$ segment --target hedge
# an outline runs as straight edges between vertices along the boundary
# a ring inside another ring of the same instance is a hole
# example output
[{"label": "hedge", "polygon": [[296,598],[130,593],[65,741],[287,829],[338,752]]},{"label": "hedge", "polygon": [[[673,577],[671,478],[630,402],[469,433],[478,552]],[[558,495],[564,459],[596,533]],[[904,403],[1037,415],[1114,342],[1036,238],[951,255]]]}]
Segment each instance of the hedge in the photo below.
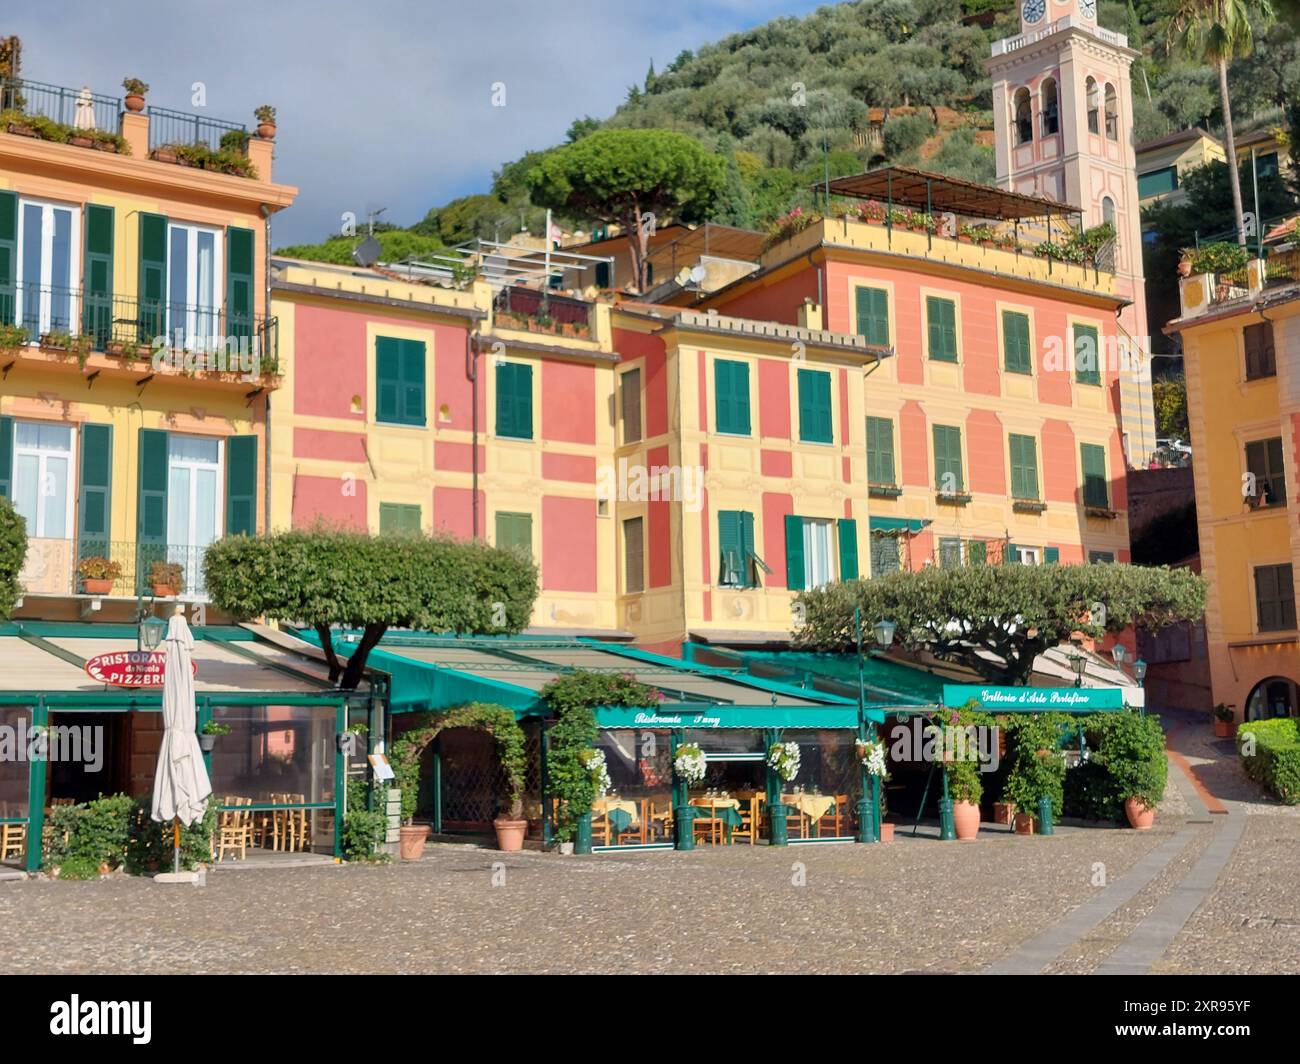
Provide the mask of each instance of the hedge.
[{"label": "hedge", "polygon": [[[1240,726],[1237,733],[1238,749],[1246,775],[1262,786],[1276,798],[1286,804],[1300,804],[1300,729],[1295,718],[1277,718],[1268,720],[1249,722]],[[1247,736],[1253,737],[1253,753],[1249,751],[1252,744]]]},{"label": "hedge", "polygon": [[19,516],[8,499],[0,495],[0,621],[7,620],[20,593],[17,577],[25,561],[27,546],[26,524],[23,518]]},{"label": "hedge", "polygon": [[[46,869],[57,870],[60,878],[75,879],[93,878],[103,870],[112,870],[124,866],[133,874],[147,874],[170,869],[173,855],[173,832],[171,823],[159,823],[151,819],[152,797],[118,794],[99,798],[86,803],[52,807],[47,820],[49,831],[43,853],[43,864]],[[205,817],[191,826],[181,828],[181,866],[188,870],[211,861],[211,841],[216,823],[216,801],[209,801]]]}]

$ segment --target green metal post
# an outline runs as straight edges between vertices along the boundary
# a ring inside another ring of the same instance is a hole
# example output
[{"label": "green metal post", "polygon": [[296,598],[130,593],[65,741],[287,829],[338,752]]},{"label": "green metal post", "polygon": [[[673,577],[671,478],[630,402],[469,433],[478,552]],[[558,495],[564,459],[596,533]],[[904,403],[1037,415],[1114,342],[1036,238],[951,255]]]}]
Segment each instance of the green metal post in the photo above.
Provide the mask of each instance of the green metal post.
[{"label": "green metal post", "polygon": [[[41,867],[46,781],[46,761],[44,757],[30,761],[29,773],[28,825],[26,871],[35,873]],[[48,712],[43,697],[38,697],[32,712],[31,728],[48,728]]]},{"label": "green metal post", "polygon": [[592,854],[592,814],[589,810],[578,819],[576,826],[576,833],[574,850],[575,854]]},{"label": "green metal post", "polygon": [[670,734],[670,763],[673,767],[673,807],[675,842],[675,848],[679,850],[694,850],[693,820],[697,811],[689,805],[689,787],[686,780],[677,775],[675,767],[678,747],[683,743],[684,733],[681,729],[673,729]]},{"label": "green metal post", "polygon": [[543,722],[542,727],[540,748],[541,752],[540,783],[542,806],[542,839],[544,848],[549,848],[553,841],[553,829],[549,788],[548,758],[549,750],[549,734]]},{"label": "green metal post", "polygon": [[881,788],[881,777],[873,776],[871,781],[872,795],[872,816],[873,838],[878,843],[881,839],[882,828],[881,830],[882,819],[880,802]]},{"label": "green metal post", "polygon": [[1047,796],[1040,796],[1038,804],[1039,834],[1044,835],[1053,835],[1053,812],[1051,799]]},{"label": "green metal post", "polygon": [[[868,797],[869,774],[859,759],[861,797],[858,803],[858,819],[857,842],[867,843],[876,841],[876,825],[878,809]],[[858,673],[858,733],[860,741],[866,741],[868,733],[865,715],[865,681],[860,608],[855,607],[854,616]]]},{"label": "green metal post", "polygon": [[441,766],[440,752],[435,747],[431,760],[433,799],[433,833],[439,835],[443,832],[442,815]]},{"label": "green metal post", "polygon": [[939,804],[940,822],[940,839],[946,841],[956,839],[953,811],[953,803],[950,797],[947,772],[943,765],[938,766],[942,782],[942,797]]},{"label": "green metal post", "polygon": [[[773,767],[766,765],[766,786],[768,797],[769,835],[769,844],[775,846],[788,846],[787,808],[782,801],[782,782]],[[765,732],[765,751],[781,739],[778,730],[770,729]]]}]

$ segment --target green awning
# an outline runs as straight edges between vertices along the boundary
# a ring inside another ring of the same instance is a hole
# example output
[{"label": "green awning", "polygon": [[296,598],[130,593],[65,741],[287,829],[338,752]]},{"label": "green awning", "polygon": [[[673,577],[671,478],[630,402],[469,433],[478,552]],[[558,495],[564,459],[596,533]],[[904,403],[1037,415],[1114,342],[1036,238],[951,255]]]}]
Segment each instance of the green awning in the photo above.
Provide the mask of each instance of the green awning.
[{"label": "green awning", "polygon": [[921,519],[870,516],[869,521],[869,531],[894,532],[898,531],[919,532],[925,527],[926,522]]},{"label": "green awning", "polygon": [[[635,728],[640,729],[856,729],[858,725],[857,706],[847,705],[803,706],[776,706],[700,705],[692,704],[663,705],[656,709],[616,706],[599,707],[595,713],[597,724],[603,729]],[[883,715],[868,712],[868,717],[882,723]]]},{"label": "green awning", "polygon": [[[890,704],[904,707],[937,706],[942,703],[944,683],[941,678],[923,670],[868,654],[863,665],[867,701],[888,713]],[[856,694],[858,683],[858,660],[856,654],[827,654],[796,651],[735,652],[746,661],[746,668],[776,668],[789,683],[803,681],[809,688],[817,678],[834,683],[839,694],[849,690]]]}]

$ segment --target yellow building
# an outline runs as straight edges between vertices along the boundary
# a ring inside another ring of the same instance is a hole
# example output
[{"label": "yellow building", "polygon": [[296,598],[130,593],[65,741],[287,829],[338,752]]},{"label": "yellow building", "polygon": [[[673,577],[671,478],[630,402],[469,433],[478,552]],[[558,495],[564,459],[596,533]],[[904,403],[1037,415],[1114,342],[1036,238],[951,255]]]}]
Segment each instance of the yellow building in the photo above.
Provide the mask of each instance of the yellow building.
[{"label": "yellow building", "polygon": [[[202,599],[202,549],[223,534],[265,527],[266,400],[276,384],[277,338],[266,305],[266,248],[270,216],[292,203],[297,189],[272,182],[272,140],[246,134],[243,127],[127,101],[11,80],[5,83],[6,106],[17,109],[0,137],[0,487],[26,519],[31,546],[22,579],[26,595],[16,617],[64,618],[91,611],[126,616],[139,592],[154,585]],[[105,559],[108,584],[86,584],[90,559]],[[194,145],[220,141],[230,150],[215,154]],[[77,121],[65,127],[50,118],[74,113]]]},{"label": "yellow building", "polygon": [[1245,288],[1218,284],[1208,275],[1189,276],[1181,281],[1182,313],[1167,329],[1181,334],[1185,360],[1202,571],[1211,584],[1206,619],[1213,700],[1233,707],[1238,720],[1297,713],[1296,683],[1300,670],[1293,571],[1300,546],[1300,501],[1297,497],[1296,448],[1300,441],[1300,396],[1294,384],[1300,363],[1300,289],[1291,277],[1262,281],[1261,271],[1252,263]]},{"label": "yellow building", "polygon": [[1181,178],[1188,171],[1215,161],[1223,162],[1226,157],[1223,146],[1218,139],[1201,129],[1186,129],[1139,144],[1136,149],[1139,203],[1143,207],[1162,200],[1180,204],[1186,197],[1181,188]]}]

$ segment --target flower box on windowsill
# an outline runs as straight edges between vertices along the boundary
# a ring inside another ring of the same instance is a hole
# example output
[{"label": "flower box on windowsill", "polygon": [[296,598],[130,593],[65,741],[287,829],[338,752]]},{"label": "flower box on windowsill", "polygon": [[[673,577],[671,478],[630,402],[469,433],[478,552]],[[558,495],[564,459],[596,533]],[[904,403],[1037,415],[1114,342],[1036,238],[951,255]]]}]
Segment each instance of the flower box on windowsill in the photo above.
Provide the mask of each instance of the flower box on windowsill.
[{"label": "flower box on windowsill", "polygon": [[1087,517],[1109,520],[1113,520],[1118,518],[1119,512],[1108,507],[1085,505],[1085,513]]},{"label": "flower box on windowsill", "polygon": [[1042,514],[1047,508],[1046,503],[1040,500],[1032,499],[1015,499],[1013,502],[1013,510],[1016,512],[1030,514]]},{"label": "flower box on windowsill", "polygon": [[939,492],[935,494],[938,503],[947,505],[964,506],[968,504],[972,501],[972,497],[969,493],[961,492],[949,493]]},{"label": "flower box on windowsill", "polygon": [[892,484],[869,484],[868,488],[869,496],[880,498],[896,498],[902,495],[902,490],[900,486]]}]

